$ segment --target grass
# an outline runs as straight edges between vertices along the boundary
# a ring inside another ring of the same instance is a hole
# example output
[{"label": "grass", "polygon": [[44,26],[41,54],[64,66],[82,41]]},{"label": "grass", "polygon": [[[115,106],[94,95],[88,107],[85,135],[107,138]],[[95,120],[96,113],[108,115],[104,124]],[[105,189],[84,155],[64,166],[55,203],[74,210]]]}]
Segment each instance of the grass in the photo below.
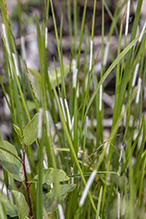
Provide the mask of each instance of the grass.
[{"label": "grass", "polygon": [[[87,0],[85,2],[82,18],[79,42],[78,48],[77,46],[78,17],[76,0],[73,7],[74,15],[72,24],[70,0],[67,1],[67,13],[68,17],[71,47],[71,56],[74,64],[67,67],[63,65],[62,37],[63,15],[61,19],[60,33],[58,33],[52,0],[45,2],[44,16],[41,26],[36,14],[36,26],[40,65],[40,73],[33,69],[28,69],[23,56],[19,55],[11,29],[9,18],[4,0],[1,0],[0,6],[3,28],[3,34],[2,38],[4,61],[3,66],[5,70],[7,82],[5,87],[0,76],[1,86],[11,114],[11,119],[13,126],[13,134],[10,144],[0,138],[0,156],[2,163],[4,176],[1,180],[3,185],[0,195],[1,218],[44,218],[69,218],[132,218],[145,218],[145,208],[146,204],[145,195],[145,171],[146,161],[145,144],[146,122],[144,116],[143,106],[146,72],[145,54],[146,42],[145,30],[141,39],[141,34],[136,36],[141,11],[142,1],[138,1],[130,42],[128,45],[126,32],[124,49],[121,51],[121,40],[124,27],[122,23],[118,34],[117,23],[119,15],[117,8],[113,16],[106,46],[104,42],[104,6],[112,17],[106,2],[102,1],[102,37],[101,50],[94,54],[94,36],[96,5],[96,0],[93,5],[92,27],[90,35],[90,55],[89,66],[87,62],[89,32],[85,24],[87,5]],[[104,89],[104,82],[113,71],[115,75],[115,95],[111,129],[109,138],[105,140],[103,121],[105,117],[103,97]],[[48,73],[49,67],[47,62],[46,29],[48,25],[48,16],[52,12],[60,68],[56,68],[55,58],[54,67],[55,71]],[[105,49],[109,55],[110,38],[115,30],[117,34],[119,45],[116,57],[107,69],[106,65]],[[81,46],[85,39],[84,64],[83,70],[84,74],[83,80],[80,82],[79,75],[82,70],[80,66]],[[97,78],[94,66],[100,51],[101,53],[101,70],[100,79]],[[21,1],[18,1],[19,18],[21,38],[23,37],[22,8]],[[8,192],[6,197],[2,194],[4,188],[12,194],[12,203]],[[65,76],[69,72],[70,81],[68,87],[65,83]],[[33,74],[34,82],[29,77],[29,73]],[[134,73],[139,66],[138,77]],[[34,109],[30,111],[30,102]],[[90,129],[88,128],[89,120],[91,124]],[[61,123],[61,129],[56,125]],[[96,119],[96,128],[93,123]],[[30,171],[26,171],[29,165]],[[18,78],[18,68],[20,73]],[[47,162],[43,159],[47,158]]]}]

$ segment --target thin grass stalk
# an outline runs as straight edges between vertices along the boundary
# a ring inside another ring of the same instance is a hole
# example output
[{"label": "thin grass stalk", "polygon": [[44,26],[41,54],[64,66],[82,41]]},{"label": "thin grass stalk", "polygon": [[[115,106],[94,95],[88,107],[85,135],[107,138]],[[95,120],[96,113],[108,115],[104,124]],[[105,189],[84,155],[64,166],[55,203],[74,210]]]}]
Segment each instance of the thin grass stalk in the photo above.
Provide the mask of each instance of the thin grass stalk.
[{"label": "thin grass stalk", "polygon": [[87,40],[88,42],[88,30],[86,26],[85,28],[85,40],[84,45],[85,43],[84,56],[84,60],[83,73],[84,75],[82,83],[82,96],[84,99],[84,94],[86,91],[85,86],[86,82],[86,78],[87,66],[87,57],[88,45],[87,47],[88,43]]},{"label": "thin grass stalk", "polygon": [[[119,95],[120,81],[120,77],[119,73],[120,69],[120,61],[117,65],[116,70],[116,78],[115,97],[114,107],[113,120],[112,128],[113,128],[116,122],[117,118],[118,101]],[[120,30],[119,38],[118,49],[118,55],[120,54],[121,50],[121,42],[122,34],[123,24],[121,21]]]},{"label": "thin grass stalk", "polygon": [[[118,31],[117,24],[116,24],[118,19],[116,18],[118,18],[117,13],[119,8],[120,0],[118,0],[116,9],[115,10],[114,14],[113,16],[106,2],[104,0],[104,6],[109,15],[109,17],[110,17],[112,22],[110,28],[110,30],[108,36],[108,40],[109,42],[111,35],[112,37],[113,30],[115,29],[116,34],[118,37]],[[120,15],[120,12],[119,13]]]},{"label": "thin grass stalk", "polygon": [[[71,17],[71,13],[70,0],[67,0],[67,8],[68,16],[69,30],[70,35],[71,49],[71,53],[73,56],[73,40],[72,37],[73,39],[72,32],[72,24]],[[73,58],[75,58],[74,56]]]},{"label": "thin grass stalk", "polygon": [[63,15],[61,15],[60,29],[60,49],[62,61],[63,64],[63,59],[62,46],[62,33],[63,19]]},{"label": "thin grass stalk", "polygon": [[[46,26],[46,31],[44,31],[48,33],[48,26],[49,12],[49,0],[47,2],[47,6],[45,3],[46,11],[46,23],[45,28]],[[45,44],[45,48],[47,49],[47,41]],[[44,36],[46,37],[45,40],[46,42],[47,38],[47,34]]]},{"label": "thin grass stalk", "polygon": [[57,30],[56,21],[54,11],[52,0],[50,0],[51,7],[53,18],[54,25],[55,33],[56,38],[57,46],[58,53],[60,66],[61,72],[61,79],[62,85],[63,93],[62,93],[64,98],[66,98],[65,84],[64,79],[64,74],[63,65],[62,61],[60,48],[59,44],[59,40]]},{"label": "thin grass stalk", "polygon": [[[73,71],[73,65],[75,65],[75,71],[76,69],[76,61],[74,58],[71,63],[71,61],[70,59],[70,64],[69,79],[69,108],[71,119],[73,115],[73,98],[74,100],[73,93],[74,95],[73,86],[73,81],[72,76],[75,76],[72,74],[76,73]],[[69,58],[71,59],[71,57]]]},{"label": "thin grass stalk", "polygon": [[135,194],[134,185],[133,175],[132,160],[132,156],[129,160],[129,183],[130,197],[130,204],[129,202],[130,206],[128,207],[130,207],[129,211],[130,215],[129,215],[131,219],[134,218],[134,209],[133,211],[134,207]]},{"label": "thin grass stalk", "polygon": [[[138,154],[136,158],[136,163],[134,169],[134,176],[135,182],[137,178],[138,178],[140,170],[140,166],[141,166],[143,162],[142,155],[144,150],[145,142],[145,134],[144,134],[146,130],[145,127],[145,122],[144,120],[142,134],[141,134],[142,136],[142,142],[141,140],[141,136],[140,136],[137,147]],[[139,146],[140,141],[141,143]]]},{"label": "thin grass stalk", "polygon": [[45,87],[46,88],[45,78],[45,74],[46,74],[48,73],[44,71],[46,70],[45,68],[45,64],[46,60],[45,55],[46,54],[45,51],[45,34],[44,23],[42,23],[42,34],[41,31],[38,18],[36,14],[36,18],[37,32],[37,37],[39,53],[40,62],[41,78],[41,95],[39,96],[43,97],[41,99],[41,104],[44,110],[44,113],[47,107],[47,95]]},{"label": "thin grass stalk", "polygon": [[102,197],[103,187],[101,185],[99,196],[98,202],[96,215],[96,219],[99,219],[100,208],[102,200],[101,201]]},{"label": "thin grass stalk", "polygon": [[[103,103],[102,99],[103,93],[103,84],[101,84],[99,90],[99,108],[97,117],[98,125],[100,128],[98,132],[96,133],[98,134],[97,137],[97,146],[99,146],[102,141],[103,143],[103,127],[102,123],[103,117]],[[101,68],[100,79],[102,78],[104,71],[103,61],[104,57],[104,1],[102,0],[102,35],[101,33],[102,37],[101,52]]]},{"label": "thin grass stalk", "polygon": [[[146,158],[144,155],[144,161],[141,172],[142,172],[142,176],[139,178],[141,179],[139,189],[139,194],[137,206],[140,207],[141,203],[145,200],[141,200],[144,198],[142,196],[144,188],[144,182],[143,184],[144,180],[144,178],[146,163]],[[146,122],[145,125],[146,127]]]},{"label": "thin grass stalk", "polygon": [[23,32],[22,19],[22,12],[21,1],[19,0],[17,0],[18,9],[19,13],[19,22],[20,28],[20,32],[21,38],[23,36]]},{"label": "thin grass stalk", "polygon": [[[82,19],[81,28],[80,37],[78,51],[77,59],[77,63],[78,75],[79,73],[79,64],[80,60],[81,48],[82,41],[84,28],[85,24],[85,18],[86,14],[87,4],[88,0],[86,0],[84,5],[84,9]],[[78,79],[78,76],[77,77]]]},{"label": "thin grass stalk", "polygon": [[77,9],[78,11],[77,4],[77,0],[72,1],[74,2],[73,7],[74,18],[73,16],[74,20],[74,54],[73,52],[74,58],[76,58],[77,44],[77,31],[78,27],[77,14]]}]

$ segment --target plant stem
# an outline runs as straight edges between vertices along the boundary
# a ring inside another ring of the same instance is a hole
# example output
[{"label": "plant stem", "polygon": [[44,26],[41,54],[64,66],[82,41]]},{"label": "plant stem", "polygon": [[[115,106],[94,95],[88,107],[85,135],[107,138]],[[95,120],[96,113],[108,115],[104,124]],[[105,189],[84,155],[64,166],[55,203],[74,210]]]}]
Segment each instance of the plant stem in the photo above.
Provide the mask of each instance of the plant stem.
[{"label": "plant stem", "polygon": [[24,173],[26,184],[26,189],[28,198],[29,206],[30,210],[31,218],[34,218],[32,208],[30,196],[29,187],[27,176],[25,165],[25,156],[26,150],[23,150],[23,167]]}]

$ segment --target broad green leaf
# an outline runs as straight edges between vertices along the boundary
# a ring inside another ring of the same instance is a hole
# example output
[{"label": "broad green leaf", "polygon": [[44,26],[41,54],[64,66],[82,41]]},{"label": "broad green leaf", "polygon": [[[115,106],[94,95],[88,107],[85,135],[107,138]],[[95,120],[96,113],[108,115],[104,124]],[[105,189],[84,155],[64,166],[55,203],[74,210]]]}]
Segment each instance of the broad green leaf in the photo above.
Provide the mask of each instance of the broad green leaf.
[{"label": "broad green leaf", "polygon": [[14,124],[13,125],[14,129],[18,136],[19,140],[21,143],[22,144],[23,144],[23,140],[22,133],[20,128]]},{"label": "broad green leaf", "polygon": [[39,82],[41,85],[41,76],[39,72],[35,69],[32,69],[28,68],[29,72],[35,77],[33,78],[36,78]]},{"label": "broad green leaf", "polygon": [[0,218],[4,219],[8,219],[7,218],[4,206],[2,202],[0,202]]},{"label": "broad green leaf", "polygon": [[[53,89],[54,86],[55,87],[57,87],[60,83],[61,85],[61,69],[59,66],[58,69],[57,67],[55,71],[55,69],[49,73],[50,82]],[[28,69],[31,74],[37,79],[40,84],[41,84],[41,76],[39,72],[37,70],[33,69]],[[64,78],[66,77],[69,72],[70,68],[69,65],[65,65],[63,66],[64,68]]]},{"label": "broad green leaf", "polygon": [[[42,172],[42,181],[43,185],[45,183],[49,185],[54,182],[54,170],[53,168],[49,168],[47,169],[43,169]],[[69,179],[69,178],[63,170],[59,170],[58,168],[57,172],[58,170],[58,178],[59,182],[64,181],[70,180]],[[31,182],[36,182],[38,179],[38,175],[36,175]]]},{"label": "broad green leaf", "polygon": [[24,138],[23,140],[26,145],[30,145],[37,139],[38,131],[38,121],[39,113],[35,114],[35,115],[32,120],[28,123],[23,132],[23,136]]},{"label": "broad green leaf", "polygon": [[21,137],[22,135],[21,129],[17,126],[14,124],[13,125],[14,129],[17,134],[17,135]]},{"label": "broad green leaf", "polygon": [[12,190],[12,194],[14,195],[16,201],[16,205],[19,219],[27,219],[29,212],[29,208],[27,203],[23,194],[17,191]]},{"label": "broad green leaf", "polygon": [[34,110],[36,107],[34,102],[28,100],[27,103],[27,104],[29,111]]},{"label": "broad green leaf", "polygon": [[2,160],[2,164],[3,168],[7,170],[13,177],[15,179],[19,181],[23,181],[24,179],[24,175],[22,163],[15,157],[18,157],[20,159],[18,156],[17,152],[14,146],[6,141],[2,141],[0,138],[0,159]]},{"label": "broad green leaf", "polygon": [[16,206],[11,203],[7,196],[6,196],[0,192],[0,202],[2,202],[4,206],[6,213],[6,215],[9,215],[11,217],[15,217],[19,214],[17,214],[17,210]]},{"label": "broad green leaf", "polygon": [[[51,88],[56,87],[60,84],[61,84],[61,70],[59,66],[57,69],[56,67],[56,70],[51,71],[49,74],[50,82],[52,86],[53,87]],[[69,66],[68,64],[67,66],[63,66],[64,70],[64,79],[66,77],[69,72],[70,67]]]},{"label": "broad green leaf", "polygon": [[40,94],[41,86],[39,82],[35,77],[32,83],[32,85],[35,95],[35,96],[39,103],[40,101]]},{"label": "broad green leaf", "polygon": [[[51,191],[44,196],[43,201],[43,206],[44,206],[47,213],[48,215],[51,211],[54,198],[54,189],[55,188],[51,189]],[[73,191],[75,189],[76,185],[74,184],[64,184],[59,186],[60,188],[60,197],[61,195],[60,200],[62,201],[66,198],[66,194],[69,192]],[[54,211],[57,207],[57,201],[54,209]]]},{"label": "broad green leaf", "polygon": [[90,140],[94,140],[94,136],[90,130],[87,130],[87,133],[86,138]]},{"label": "broad green leaf", "polygon": [[7,149],[7,151],[11,152],[15,155],[18,156],[17,151],[13,145],[6,141],[3,141],[1,138],[0,141],[0,147],[6,149]]}]

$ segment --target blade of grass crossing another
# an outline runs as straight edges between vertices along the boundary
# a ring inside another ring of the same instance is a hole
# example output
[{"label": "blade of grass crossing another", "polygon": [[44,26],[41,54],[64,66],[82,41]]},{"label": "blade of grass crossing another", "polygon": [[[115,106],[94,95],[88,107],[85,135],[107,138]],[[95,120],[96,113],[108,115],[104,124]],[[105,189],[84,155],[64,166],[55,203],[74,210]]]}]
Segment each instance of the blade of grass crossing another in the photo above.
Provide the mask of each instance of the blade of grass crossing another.
[{"label": "blade of grass crossing another", "polygon": [[119,55],[113,62],[104,74],[98,84],[90,99],[89,104],[88,102],[87,108],[84,115],[84,121],[86,117],[89,110],[94,99],[97,94],[101,84],[103,84],[103,83],[107,77],[111,72],[114,68],[120,61],[131,49],[137,42],[139,38],[139,36],[133,40]]},{"label": "blade of grass crossing another", "polygon": [[[55,89],[54,92],[54,93],[56,100],[59,112],[61,121],[62,122],[62,126],[66,136],[70,149],[70,150],[72,154],[73,160],[74,158],[73,163],[74,161],[81,175],[82,180],[84,184],[84,186],[86,185],[86,181],[85,180],[84,175],[80,166],[78,162],[77,156],[74,149],[72,142],[72,141],[68,132],[66,124],[64,120],[64,119],[61,108],[58,97]],[[89,191],[88,194],[88,195],[93,208],[96,213],[96,208],[91,195]]]},{"label": "blade of grass crossing another", "polygon": [[[131,59],[133,50],[132,48],[128,53],[127,56],[126,63],[124,71],[124,73],[121,84],[119,97],[118,110],[118,115],[116,116],[119,116],[122,108],[125,92],[129,77],[130,73],[129,68],[130,70],[130,66],[129,63],[131,63]],[[136,33],[138,25],[141,9],[142,4],[143,0],[139,1],[138,2],[137,8],[136,12],[133,26],[131,35],[131,41],[130,39],[131,43],[129,45],[133,42],[132,40],[134,40]],[[126,46],[125,50],[127,48]]]},{"label": "blade of grass crossing another", "polygon": [[[128,109],[131,103],[135,97],[136,93],[136,89],[135,92],[133,92],[126,105],[125,110],[121,116],[119,118],[116,124],[115,125],[115,126],[111,132],[111,137],[115,136],[119,127],[120,124],[124,116],[124,115]],[[107,171],[109,171],[111,163],[112,155],[113,151],[113,147],[109,144],[111,144],[110,140],[108,143],[109,148],[108,159]],[[104,210],[105,202],[105,198],[106,194],[107,184],[108,174],[106,174],[105,184],[103,192],[102,206],[102,210]],[[98,161],[97,164],[98,166]]]}]

